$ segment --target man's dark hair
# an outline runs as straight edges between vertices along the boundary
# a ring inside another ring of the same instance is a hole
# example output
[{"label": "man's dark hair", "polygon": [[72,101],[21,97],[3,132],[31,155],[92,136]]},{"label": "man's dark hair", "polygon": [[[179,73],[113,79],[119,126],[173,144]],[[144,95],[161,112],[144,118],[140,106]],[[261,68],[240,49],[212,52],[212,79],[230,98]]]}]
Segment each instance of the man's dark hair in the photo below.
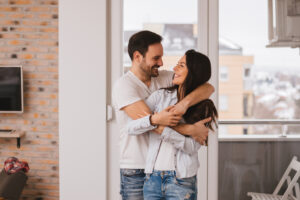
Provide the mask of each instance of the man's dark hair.
[{"label": "man's dark hair", "polygon": [[211,121],[206,123],[205,126],[212,130],[213,131],[214,130],[212,124],[213,122],[217,128],[217,124],[216,121],[218,117],[218,113],[216,108],[213,102],[209,99],[206,99],[189,108],[185,114],[184,113],[183,117],[186,123],[191,124],[193,124],[201,120],[211,117],[212,120]]},{"label": "man's dark hair", "polygon": [[146,31],[141,31],[136,33],[130,37],[128,47],[128,53],[132,61],[133,59],[133,54],[136,50],[144,56],[148,50],[148,47],[153,44],[160,43],[161,43],[162,39],[163,38],[159,35],[153,32],[145,30]]}]

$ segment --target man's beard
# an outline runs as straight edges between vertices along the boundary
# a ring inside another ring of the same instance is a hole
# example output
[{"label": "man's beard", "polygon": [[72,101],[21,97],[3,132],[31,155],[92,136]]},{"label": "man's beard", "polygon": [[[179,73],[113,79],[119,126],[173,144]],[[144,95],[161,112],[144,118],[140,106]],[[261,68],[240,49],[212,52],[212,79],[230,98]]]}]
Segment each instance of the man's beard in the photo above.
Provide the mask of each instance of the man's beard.
[{"label": "man's beard", "polygon": [[141,66],[142,71],[146,74],[151,77],[157,77],[159,74],[158,68],[161,66],[155,65],[150,68],[149,66]]},{"label": "man's beard", "polygon": [[155,77],[159,76],[159,70],[158,70],[160,66],[156,65],[152,66],[151,69],[150,75],[151,77]]}]

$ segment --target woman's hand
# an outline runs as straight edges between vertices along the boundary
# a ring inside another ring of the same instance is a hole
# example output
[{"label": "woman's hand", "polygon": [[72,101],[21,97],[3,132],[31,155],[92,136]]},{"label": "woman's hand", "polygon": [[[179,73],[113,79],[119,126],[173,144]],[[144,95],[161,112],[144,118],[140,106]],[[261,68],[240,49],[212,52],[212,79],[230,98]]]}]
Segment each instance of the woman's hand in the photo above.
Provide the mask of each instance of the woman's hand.
[{"label": "woman's hand", "polygon": [[187,104],[185,104],[183,100],[174,105],[174,107],[172,107],[170,111],[175,113],[176,115],[180,116],[184,115],[188,108],[189,108]]},{"label": "woman's hand", "polygon": [[179,122],[181,120],[181,116],[180,116],[175,113],[170,111],[174,106],[173,104],[172,106],[170,106],[158,113],[156,113],[152,115],[150,121],[151,119],[151,124],[156,125],[172,126],[176,126]]}]

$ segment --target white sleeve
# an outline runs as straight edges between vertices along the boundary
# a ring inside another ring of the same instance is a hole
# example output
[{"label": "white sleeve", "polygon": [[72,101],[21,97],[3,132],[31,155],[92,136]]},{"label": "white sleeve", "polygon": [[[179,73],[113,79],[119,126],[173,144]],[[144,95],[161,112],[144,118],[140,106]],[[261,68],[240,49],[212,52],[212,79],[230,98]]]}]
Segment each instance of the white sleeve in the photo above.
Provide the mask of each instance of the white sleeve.
[{"label": "white sleeve", "polygon": [[120,109],[119,110],[126,106],[134,103],[138,101],[143,100],[140,96],[138,92],[138,89],[133,85],[122,80],[119,80],[115,85],[113,89],[113,101],[116,108],[116,109]]},{"label": "white sleeve", "polygon": [[[125,130],[127,134],[134,135],[138,135],[154,129],[158,127],[156,126],[151,125],[149,117],[150,115],[134,120],[131,120],[128,122]],[[160,102],[161,96],[163,91],[162,90],[158,90],[151,94],[145,101],[145,102],[152,112],[154,112],[156,109],[156,104],[157,106]]]},{"label": "white sleeve", "polygon": [[156,111],[156,107],[159,103],[160,105],[160,101],[162,97],[163,90],[158,90],[154,92],[145,100],[145,102],[152,112]]},{"label": "white sleeve", "polygon": [[150,115],[147,116],[135,120],[131,120],[128,122],[125,130],[127,134],[132,135],[137,135],[142,134],[146,132],[154,129],[158,127],[156,126],[151,125],[149,117]]},{"label": "white sleeve", "polygon": [[192,138],[187,136],[182,135],[176,131],[171,128],[167,127],[165,127],[161,136],[163,140],[164,141],[172,144],[175,148],[180,150],[186,153],[191,154],[198,152],[199,148],[200,150],[201,145]]}]

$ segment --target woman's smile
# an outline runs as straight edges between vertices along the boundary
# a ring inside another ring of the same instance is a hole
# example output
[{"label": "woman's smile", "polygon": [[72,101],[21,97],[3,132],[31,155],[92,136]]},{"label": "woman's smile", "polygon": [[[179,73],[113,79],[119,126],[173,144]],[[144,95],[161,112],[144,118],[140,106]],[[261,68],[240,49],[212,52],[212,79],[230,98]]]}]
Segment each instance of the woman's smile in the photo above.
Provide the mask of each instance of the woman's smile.
[{"label": "woman's smile", "polygon": [[186,56],[183,56],[179,61],[177,65],[173,68],[174,72],[173,84],[178,85],[179,85],[183,84],[186,78],[188,73],[188,69],[186,65]]},{"label": "woman's smile", "polygon": [[175,73],[174,78],[179,78],[181,76]]}]

